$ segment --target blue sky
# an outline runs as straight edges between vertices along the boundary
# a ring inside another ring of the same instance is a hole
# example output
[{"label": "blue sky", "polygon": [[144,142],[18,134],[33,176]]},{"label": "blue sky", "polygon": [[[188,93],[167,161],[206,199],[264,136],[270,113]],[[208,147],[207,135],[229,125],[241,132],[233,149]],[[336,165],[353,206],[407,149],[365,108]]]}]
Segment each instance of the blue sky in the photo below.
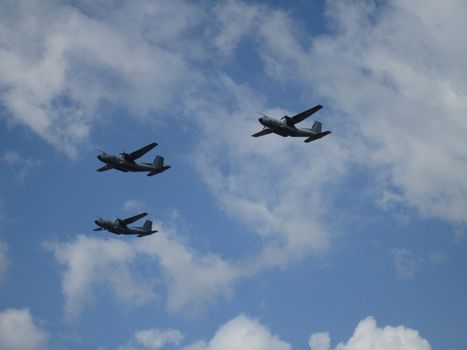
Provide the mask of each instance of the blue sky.
[{"label": "blue sky", "polygon": [[[193,350],[233,349],[394,350],[463,349],[467,343],[467,259],[466,255],[467,171],[467,83],[465,6],[462,2],[399,1],[191,2],[177,1],[80,1],[5,1],[0,4],[0,254],[0,349]],[[333,134],[313,143],[271,135],[257,139],[249,136],[260,129],[257,111],[276,117],[296,114],[318,103],[326,107],[315,116]],[[155,177],[111,171],[98,174],[97,148],[113,153],[136,150],[152,141],[160,145],[143,159],[147,162],[160,153],[173,168]],[[110,218],[131,216],[142,211],[147,211],[159,234],[139,239],[93,231],[94,214]]]}]

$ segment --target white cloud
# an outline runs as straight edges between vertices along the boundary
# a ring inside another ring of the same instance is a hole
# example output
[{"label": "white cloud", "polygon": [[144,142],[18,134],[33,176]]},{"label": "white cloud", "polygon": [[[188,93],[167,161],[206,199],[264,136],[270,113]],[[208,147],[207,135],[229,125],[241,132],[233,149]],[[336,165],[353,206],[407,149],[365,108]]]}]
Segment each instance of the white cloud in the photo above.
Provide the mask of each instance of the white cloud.
[{"label": "white cloud", "polygon": [[424,259],[415,257],[408,249],[404,247],[404,248],[393,249],[391,252],[394,258],[395,267],[399,275],[403,278],[408,279],[414,276],[421,263],[422,263]]},{"label": "white cloud", "polygon": [[[393,326],[386,326],[383,328],[378,327],[373,317],[367,317],[358,324],[351,338],[346,342],[339,343],[334,350],[425,350],[431,350],[431,346],[427,340],[423,339],[417,331],[403,326],[391,327]],[[330,350],[330,341],[328,333],[318,333],[310,336],[310,349],[313,350]],[[312,338],[316,342],[311,342]]]},{"label": "white cloud", "polygon": [[136,269],[131,269],[131,265],[135,255],[134,248],[126,242],[112,239],[107,240],[83,236],[79,236],[73,241],[68,243],[46,242],[45,247],[52,250],[58,262],[64,266],[62,278],[62,286],[65,299],[65,312],[68,318],[74,318],[78,316],[83,307],[91,302],[93,293],[98,286],[106,288],[115,295],[116,299],[120,302],[137,305],[156,298],[152,286],[153,280],[143,280]]},{"label": "white cloud", "polygon": [[330,348],[330,342],[331,340],[328,332],[318,332],[320,333],[316,333],[312,334],[309,338],[309,342],[308,343],[311,350],[329,350]]},{"label": "white cloud", "polygon": [[178,345],[183,337],[180,331],[173,329],[163,329],[165,330],[157,329],[147,329],[135,332],[135,336],[136,342],[142,345],[148,349],[159,349],[163,347],[168,344]]},{"label": "white cloud", "polygon": [[[214,301],[216,297],[229,295],[232,291],[232,285],[238,278],[247,274],[244,268],[237,267],[213,253],[201,253],[192,249],[182,241],[174,230],[165,227],[160,223],[156,223],[160,232],[153,236],[142,239],[123,240],[95,238],[80,235],[70,242],[47,242],[43,244],[54,253],[56,259],[63,268],[62,277],[62,286],[65,299],[65,313],[71,319],[76,318],[82,310],[90,303],[97,288],[104,288],[120,303],[135,305],[144,304],[153,300],[160,294],[156,287],[166,286],[166,305],[170,312],[182,312],[188,314],[200,312],[202,308]],[[137,267],[142,260],[147,265],[149,260],[153,267],[149,269]]]},{"label": "white cloud", "polygon": [[[208,101],[197,100],[196,113],[200,116],[201,130],[206,132],[193,156],[198,171],[216,199],[227,214],[247,224],[251,231],[259,235],[265,243],[264,249],[257,255],[256,264],[258,268],[282,265],[311,253],[324,252],[328,247],[330,235],[326,217],[329,213],[329,207],[333,198],[330,194],[346,171],[347,151],[331,139],[309,147],[300,140],[290,140],[272,136],[256,139],[250,135],[259,129],[259,124],[253,116],[258,109],[269,113],[252,91],[237,84],[227,77],[223,77],[219,82],[218,90],[223,92],[223,96],[228,96],[233,110],[228,110],[219,102],[212,98]],[[273,115],[280,116],[287,111],[275,110]]]},{"label": "white cloud", "polygon": [[48,333],[36,325],[28,309],[8,309],[0,312],[0,348],[7,350],[37,350],[46,349]]},{"label": "white cloud", "polygon": [[376,6],[375,2],[327,1],[327,12],[334,29],[334,34],[314,37],[310,44],[297,41],[292,20],[282,14],[277,14],[259,31],[263,45],[260,53],[266,64],[266,72],[274,79],[282,82],[294,79],[323,97],[340,116],[339,129],[348,131],[339,133],[339,144],[350,150],[354,163],[374,170],[382,195],[396,191],[401,195],[394,198],[410,207],[414,207],[424,216],[441,218],[456,223],[466,223],[467,178],[463,175],[467,172],[467,162],[463,151],[467,146],[467,120],[463,117],[467,112],[467,65],[461,58],[467,54],[467,45],[458,34],[466,29],[461,25],[466,9],[466,4],[458,1],[449,1],[442,5],[436,2],[408,2],[402,1]]},{"label": "white cloud", "polygon": [[0,282],[1,282],[5,274],[7,269],[10,264],[10,260],[8,256],[8,246],[5,242],[1,241],[0,242]]},{"label": "white cloud", "polygon": [[[423,339],[417,331],[401,325],[396,327],[386,326],[382,328],[377,326],[376,321],[370,316],[359,322],[353,334],[347,342],[340,342],[335,348],[331,348],[331,340],[328,332],[321,332],[312,334],[309,338],[308,344],[311,350],[423,350],[431,350],[431,346],[427,340]],[[184,347],[183,350],[215,350],[219,349],[228,350],[246,349],[253,350],[291,350],[292,346],[275,335],[258,321],[251,318],[242,314],[220,326],[213,338],[209,341],[201,340]]]},{"label": "white cloud", "polygon": [[244,349],[255,350],[290,350],[291,346],[274,335],[259,322],[244,315],[240,315],[221,326],[212,339],[208,342],[202,341],[197,342],[185,347],[184,350],[215,350],[219,349],[228,350],[240,350]]},{"label": "white cloud", "polygon": [[126,2],[104,9],[98,4],[93,6],[83,1],[70,6],[55,3],[39,4],[33,1],[3,3],[0,7],[1,20],[0,33],[0,86],[4,92],[0,101],[9,112],[10,122],[26,125],[57,148],[74,157],[77,153],[77,147],[88,139],[92,124],[101,116],[103,106],[122,107],[143,118],[151,111],[163,110],[173,98],[173,89],[182,82],[186,83],[197,75],[189,70],[184,56],[193,58],[194,45],[186,38],[200,17],[192,6],[176,1],[155,4],[151,2]]},{"label": "white cloud", "polygon": [[219,23],[219,27],[213,42],[215,47],[219,50],[221,54],[227,57],[233,57],[232,53],[238,45],[242,38],[244,36],[255,30],[255,21],[257,21],[261,13],[260,7],[256,6],[251,6],[243,2],[237,1],[230,1],[218,4],[214,10],[215,18]]}]

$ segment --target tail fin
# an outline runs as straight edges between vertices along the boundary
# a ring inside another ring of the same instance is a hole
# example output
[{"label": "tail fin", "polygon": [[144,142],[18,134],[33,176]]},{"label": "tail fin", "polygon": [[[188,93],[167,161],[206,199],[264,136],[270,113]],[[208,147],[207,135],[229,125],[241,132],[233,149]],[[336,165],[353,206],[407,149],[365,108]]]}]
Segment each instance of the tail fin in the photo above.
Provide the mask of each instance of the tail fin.
[{"label": "tail fin", "polygon": [[322,126],[321,122],[317,121],[315,121],[313,125],[311,130],[315,133],[317,134],[321,133],[322,127]]},{"label": "tail fin", "polygon": [[152,221],[148,220],[146,220],[143,226],[144,233],[139,233],[137,237],[142,237],[151,235],[159,231],[155,230],[152,230]]},{"label": "tail fin", "polygon": [[157,155],[154,160],[153,163],[153,164],[155,167],[160,168],[164,166],[164,157],[163,157],[159,155]]},{"label": "tail fin", "polygon": [[150,232],[152,229],[152,221],[148,220],[146,220],[143,226],[144,227],[142,227],[145,232]]},{"label": "tail fin", "polygon": [[152,164],[155,168],[154,170],[149,172],[147,175],[148,176],[152,176],[160,173],[170,168],[170,166],[164,166],[164,157],[157,155],[154,160]]}]

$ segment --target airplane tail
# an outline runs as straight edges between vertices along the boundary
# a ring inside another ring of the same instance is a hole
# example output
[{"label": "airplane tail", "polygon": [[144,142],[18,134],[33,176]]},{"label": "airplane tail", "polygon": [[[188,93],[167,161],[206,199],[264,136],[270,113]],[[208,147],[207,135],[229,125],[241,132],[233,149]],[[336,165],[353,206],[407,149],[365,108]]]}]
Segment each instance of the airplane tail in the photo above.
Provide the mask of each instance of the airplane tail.
[{"label": "airplane tail", "polygon": [[160,173],[170,168],[170,166],[164,166],[164,157],[157,155],[154,160],[152,164],[156,169],[157,170],[152,171],[147,174],[147,176],[152,176]]},{"label": "airplane tail", "polygon": [[154,160],[153,163],[154,166],[158,168],[163,167],[164,165],[164,157],[163,157],[159,155],[157,155]]},{"label": "airplane tail", "polygon": [[152,230],[152,221],[148,220],[147,219],[142,227],[142,228],[144,231],[144,233],[139,234],[138,237],[142,237],[154,234],[155,233],[159,231],[155,230]]},{"label": "airplane tail", "polygon": [[317,134],[321,133],[322,129],[322,125],[321,122],[317,121],[315,121],[313,125],[311,130],[316,134]]}]

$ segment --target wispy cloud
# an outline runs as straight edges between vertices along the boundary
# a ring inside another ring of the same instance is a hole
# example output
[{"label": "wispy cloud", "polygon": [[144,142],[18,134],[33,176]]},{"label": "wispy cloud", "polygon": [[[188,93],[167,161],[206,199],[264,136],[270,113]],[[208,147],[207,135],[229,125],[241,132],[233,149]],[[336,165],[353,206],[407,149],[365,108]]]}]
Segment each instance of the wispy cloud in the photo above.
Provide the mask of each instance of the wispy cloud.
[{"label": "wispy cloud", "polygon": [[16,174],[15,178],[20,182],[24,181],[25,178],[30,171],[35,168],[41,165],[41,161],[30,157],[25,157],[21,155],[15,150],[5,150],[2,155],[0,159],[9,166],[7,167],[12,170]]},{"label": "wispy cloud", "polygon": [[0,283],[1,283],[6,272],[10,264],[10,259],[8,253],[8,246],[5,242],[1,241],[0,242]]},{"label": "wispy cloud", "polygon": [[128,212],[139,211],[143,211],[145,207],[145,204],[142,202],[138,200],[134,199],[129,199],[123,203],[123,210]]},{"label": "wispy cloud", "polygon": [[415,256],[406,248],[402,248],[394,249],[391,252],[393,256],[394,260],[394,264],[397,271],[399,275],[403,278],[408,279],[413,277],[423,261],[423,259]]}]

